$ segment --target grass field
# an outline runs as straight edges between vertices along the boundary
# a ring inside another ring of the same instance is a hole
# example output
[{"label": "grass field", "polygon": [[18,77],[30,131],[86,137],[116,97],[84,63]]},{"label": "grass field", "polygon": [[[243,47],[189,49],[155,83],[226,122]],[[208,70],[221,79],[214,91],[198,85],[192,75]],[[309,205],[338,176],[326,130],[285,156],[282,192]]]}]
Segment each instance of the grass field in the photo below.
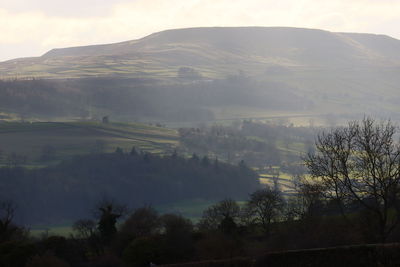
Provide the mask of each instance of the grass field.
[{"label": "grass field", "polygon": [[295,189],[292,176],[290,174],[284,173],[280,172],[282,173],[279,173],[279,176],[274,176],[273,174],[265,173],[261,173],[259,176],[260,184],[265,185],[267,185],[272,188],[274,187],[274,179],[276,179],[278,185],[280,190],[285,194],[289,194],[293,193]]},{"label": "grass field", "polygon": [[[111,123],[87,122],[36,122],[32,123],[14,122],[2,122],[0,125],[0,136],[1,164],[7,165],[11,154],[22,156],[26,158],[25,165],[36,165],[47,164],[52,161],[57,162],[70,156],[75,155],[97,152],[110,152],[119,147],[128,152],[134,147],[139,150],[155,153],[172,153],[173,149],[178,143],[178,133],[174,130],[135,123]],[[45,162],[42,161],[46,158]]]},{"label": "grass field", "polygon": [[[9,165],[8,158],[11,153],[27,156],[27,160],[22,166],[36,168],[56,163],[75,155],[99,152],[113,152],[118,146],[128,153],[134,147],[139,150],[155,153],[171,153],[179,144],[179,137],[176,130],[137,123],[104,123],[88,121],[80,122],[0,122],[0,165]],[[179,214],[197,223],[204,210],[216,201],[198,199],[163,205],[154,207],[162,214],[167,213]],[[278,185],[285,195],[289,195],[295,192],[291,174],[280,171],[280,166],[272,166],[270,170],[260,169],[255,170],[260,174],[260,184],[274,187],[274,177],[279,171]],[[36,226],[31,229],[32,236],[51,235],[69,236],[72,232],[71,222],[60,225]],[[283,155],[297,155],[304,153],[305,147],[302,143],[296,142],[285,144],[280,141],[276,144]],[[53,153],[50,160],[43,160],[43,154],[47,147],[52,147]],[[258,137],[248,137],[259,141],[263,141]]]}]

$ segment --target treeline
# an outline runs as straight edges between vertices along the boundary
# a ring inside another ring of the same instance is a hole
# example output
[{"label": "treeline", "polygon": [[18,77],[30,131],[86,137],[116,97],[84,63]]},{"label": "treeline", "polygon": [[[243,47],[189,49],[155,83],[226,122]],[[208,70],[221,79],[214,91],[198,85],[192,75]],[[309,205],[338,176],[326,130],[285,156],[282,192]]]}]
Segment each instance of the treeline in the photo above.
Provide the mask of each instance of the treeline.
[{"label": "treeline", "polygon": [[[241,122],[234,122],[231,126],[215,125],[209,127],[187,128],[183,128],[179,129],[180,139],[183,151],[190,152],[194,152],[202,155],[207,154],[214,155],[230,163],[236,163],[243,160],[251,166],[261,168],[273,165],[278,165],[284,167],[286,171],[294,175],[304,173],[305,170],[299,166],[300,157],[300,153],[305,153],[315,150],[313,142],[315,129],[308,127],[294,127],[283,120],[277,123],[267,123],[248,120]],[[300,151],[292,153],[294,147]],[[292,151],[288,152],[290,148]]]},{"label": "treeline", "polygon": [[249,138],[240,131],[230,127],[218,126],[214,126],[209,128],[205,128],[179,129],[180,139],[181,143],[188,151],[192,151],[199,154],[207,154],[211,153],[231,163],[238,162],[243,159],[252,166],[275,165],[279,165],[281,157],[275,143],[267,141],[253,139]]},{"label": "treeline", "polygon": [[20,80],[0,81],[1,107],[7,111],[14,112],[21,115],[52,116],[73,116],[85,118],[92,116],[101,117],[100,111],[117,117],[133,119],[148,119],[166,121],[190,122],[197,121],[210,121],[215,119],[212,108],[236,105],[244,107],[256,107],[283,110],[297,110],[309,107],[311,103],[304,97],[295,94],[294,89],[281,84],[255,81],[243,75],[236,75],[227,78],[213,81],[208,80],[188,81],[179,79],[167,82],[148,79],[100,78],[56,80]]},{"label": "treeline", "polygon": [[[0,266],[127,266],[140,267],[173,263],[209,260],[211,266],[238,266],[268,252],[333,247],[354,244],[392,243],[400,241],[400,176],[400,148],[394,138],[398,135],[397,128],[390,121],[376,122],[368,117],[360,121],[351,122],[347,127],[341,127],[319,134],[316,143],[316,151],[309,153],[304,162],[312,176],[296,180],[294,194],[284,197],[278,188],[255,188],[246,200],[239,203],[227,198],[207,208],[199,222],[195,224],[182,216],[174,214],[159,214],[150,206],[143,206],[129,213],[125,206],[109,200],[96,203],[94,217],[87,213],[74,223],[75,234],[69,238],[44,236],[41,240],[31,241],[24,228],[13,225],[14,209],[10,202],[0,202]],[[361,246],[353,250],[340,249],[318,250],[270,254],[255,266],[276,265],[322,266],[328,258],[341,263],[353,263],[357,256],[367,258],[361,264],[399,266],[398,245],[389,247]],[[181,164],[204,168],[203,173],[216,179],[216,173],[223,170],[236,180],[235,185],[245,185],[238,177],[245,177],[252,182],[254,173],[243,163],[236,167],[218,162],[211,163],[208,158],[199,159],[195,154],[191,159],[184,159],[175,154],[164,158],[147,154],[138,154],[134,149],[129,156],[118,149],[114,154],[92,155],[105,161],[97,160],[96,169],[86,168],[85,176],[89,177],[103,168],[97,164],[113,163],[120,170],[125,170],[119,162],[128,162],[126,166],[134,164],[134,160],[125,160],[131,157],[140,162],[140,167],[146,169],[147,163],[159,160],[163,167],[157,169],[157,173],[169,173],[169,166],[180,169]],[[64,169],[68,175],[80,174],[80,164],[63,163]],[[225,190],[232,193],[223,178],[223,185],[218,194]],[[80,163],[91,166],[90,161],[81,156]],[[122,188],[111,192],[113,196],[124,192]],[[148,175],[145,179],[151,179],[156,176]],[[226,259],[218,265],[218,259]],[[245,260],[230,260],[238,257]],[[98,190],[92,182],[93,190]],[[119,158],[113,162],[110,158]]]},{"label": "treeline", "polygon": [[0,193],[3,198],[13,200],[18,204],[21,221],[26,223],[53,222],[67,221],[80,217],[88,211],[93,204],[103,195],[116,196],[121,201],[132,207],[144,204],[162,204],[193,199],[218,199],[222,196],[240,199],[259,186],[257,174],[247,167],[244,163],[234,166],[206,157],[200,158],[195,155],[188,159],[180,156],[175,153],[164,157],[147,153],[140,153],[133,149],[131,153],[123,153],[120,148],[115,153],[78,156],[54,166],[40,169],[29,169],[18,167],[5,167],[0,169]]},{"label": "treeline", "polygon": [[[297,194],[284,199],[280,192],[267,188],[257,190],[250,194],[247,201],[241,204],[229,199],[222,200],[206,209],[200,221],[195,224],[186,218],[176,214],[160,214],[150,206],[142,206],[129,213],[124,205],[108,199],[96,203],[94,215],[87,214],[73,224],[74,233],[68,237],[44,235],[40,238],[32,239],[24,228],[16,226],[8,219],[15,210],[6,205],[1,206],[0,229],[0,263],[4,266],[79,267],[84,266],[143,267],[184,262],[209,261],[210,266],[251,266],[255,259],[259,259],[258,266],[276,261],[293,267],[297,262],[300,266],[319,266],[327,256],[339,263],[346,259],[354,262],[353,253],[377,262],[369,262],[374,266],[385,257],[381,255],[396,256],[396,250],[375,250],[375,248],[361,247],[349,251],[345,249],[309,251],[291,253],[269,254],[264,258],[259,257],[265,253],[292,250],[338,246],[350,244],[361,244],[378,242],[373,235],[377,230],[374,225],[365,224],[365,208],[360,205],[353,205],[352,225],[341,215],[336,203],[323,196],[323,190],[316,185],[304,182],[297,189]],[[400,240],[400,231],[394,231],[390,238],[391,242]],[[391,263],[398,262],[398,257],[386,261]],[[199,264],[195,266],[209,266]]]},{"label": "treeline", "polygon": [[45,116],[49,117],[62,116],[80,116],[84,117],[88,115],[85,104],[82,100],[81,94],[66,84],[59,81],[42,80],[33,79],[29,80],[0,80],[0,105],[3,111],[7,111],[18,114],[21,119],[30,116]]}]

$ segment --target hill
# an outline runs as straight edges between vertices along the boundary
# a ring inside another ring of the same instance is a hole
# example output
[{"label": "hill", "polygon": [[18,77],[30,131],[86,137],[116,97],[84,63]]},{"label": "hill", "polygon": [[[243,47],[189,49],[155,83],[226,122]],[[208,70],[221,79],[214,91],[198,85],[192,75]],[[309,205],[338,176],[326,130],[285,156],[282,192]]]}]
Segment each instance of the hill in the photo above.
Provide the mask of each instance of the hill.
[{"label": "hill", "polygon": [[338,68],[378,68],[400,67],[400,41],[383,35],[342,33],[337,33],[319,30],[276,27],[267,28],[259,27],[238,27],[236,28],[199,28],[172,30],[155,33],[141,39],[113,44],[54,49],[40,57],[11,60],[0,64],[0,71],[3,77],[51,77],[55,78],[68,77],[86,77],[111,76],[164,78],[169,77],[176,77],[178,69],[183,66],[189,66],[199,70],[204,77],[211,78],[216,78],[242,70],[247,73],[263,75],[270,67],[277,66],[297,70],[309,70],[313,68],[333,69]]},{"label": "hill", "polygon": [[[198,28],[171,30],[155,33],[141,39],[114,44],[54,49],[40,57],[17,59],[0,63],[0,76],[4,78],[33,78],[37,81],[3,81],[0,85],[0,111],[42,117],[55,113],[59,117],[83,117],[111,115],[119,120],[130,121],[136,120],[162,122],[177,126],[184,122],[194,124],[199,122],[242,118],[287,119],[299,121],[304,125],[314,120],[321,124],[335,124],[341,119],[347,120],[361,117],[365,114],[400,119],[399,98],[400,41],[383,35],[352,33],[339,33],[310,29],[275,27],[234,27],[230,28]],[[39,83],[37,78],[47,78]]]}]

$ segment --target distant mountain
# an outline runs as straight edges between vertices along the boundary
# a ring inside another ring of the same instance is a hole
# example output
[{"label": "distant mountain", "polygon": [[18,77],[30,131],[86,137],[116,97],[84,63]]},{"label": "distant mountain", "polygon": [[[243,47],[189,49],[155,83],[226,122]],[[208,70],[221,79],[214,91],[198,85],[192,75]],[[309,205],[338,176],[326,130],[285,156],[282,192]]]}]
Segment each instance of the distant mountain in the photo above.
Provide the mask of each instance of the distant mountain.
[{"label": "distant mountain", "polygon": [[162,31],[137,40],[113,44],[53,49],[40,57],[17,59],[4,62],[0,64],[0,76],[7,77],[48,77],[59,78],[68,77],[109,76],[165,78],[165,77],[176,77],[180,67],[191,67],[199,71],[203,77],[214,78],[236,73],[240,70],[252,75],[260,75],[272,68],[280,67],[295,70],[304,70],[312,68],[323,68],[327,69],[344,68],[377,68],[400,67],[400,41],[383,35],[343,33],[335,33],[326,31],[309,29],[276,27],[267,28],[263,27],[248,27],[218,28],[194,28]]},{"label": "distant mountain", "polygon": [[273,117],[322,116],[329,114],[345,114],[346,119],[368,114],[400,119],[400,40],[382,35],[354,33],[339,33],[311,29],[276,27],[218,27],[169,30],[152,34],[142,39],[113,44],[54,49],[40,57],[16,59],[0,63],[0,78],[52,78],[44,82],[0,83],[0,111],[26,114],[67,116],[99,116],[111,114],[116,118],[130,121],[135,120],[170,121],[207,121],[216,119]]}]

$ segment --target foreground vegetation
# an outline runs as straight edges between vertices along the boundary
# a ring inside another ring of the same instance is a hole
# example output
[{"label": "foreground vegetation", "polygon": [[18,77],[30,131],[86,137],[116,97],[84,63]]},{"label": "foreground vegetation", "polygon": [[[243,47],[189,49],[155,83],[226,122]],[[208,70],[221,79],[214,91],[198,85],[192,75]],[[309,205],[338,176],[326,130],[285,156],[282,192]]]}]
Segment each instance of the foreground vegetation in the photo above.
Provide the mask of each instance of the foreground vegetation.
[{"label": "foreground vegetation", "polygon": [[145,203],[156,205],[201,199],[208,200],[217,200],[222,196],[240,199],[259,186],[258,175],[243,163],[236,165],[231,165],[206,157],[200,158],[195,155],[188,159],[175,154],[164,156],[138,151],[134,148],[128,153],[119,148],[114,152],[77,156],[53,166],[42,168],[29,169],[20,167],[8,167],[0,168],[1,187],[0,192],[2,198],[14,200],[20,208],[20,221],[31,224],[54,224],[71,221],[84,215],[95,202],[103,196],[115,196],[118,200],[126,203],[133,208]]},{"label": "foreground vegetation", "polygon": [[[312,129],[304,127],[293,127],[289,125],[247,121],[226,125],[203,126],[198,128],[181,128],[177,131],[159,126],[153,126],[137,123],[126,123],[83,121],[79,122],[0,122],[0,159],[2,186],[0,190],[4,198],[13,199],[19,204],[21,211],[18,219],[22,222],[31,224],[36,234],[40,228],[58,232],[61,225],[64,233],[67,226],[71,224],[73,219],[87,211],[92,203],[103,195],[113,195],[120,188],[126,190],[133,187],[140,191],[138,184],[127,185],[124,177],[118,164],[118,153],[126,155],[119,158],[127,160],[133,146],[137,154],[150,158],[162,156],[166,162],[174,154],[182,161],[199,162],[202,167],[208,161],[211,166],[224,167],[227,163],[238,166],[244,158],[246,164],[261,175],[261,182],[273,186],[278,186],[287,193],[293,193],[292,176],[303,174],[305,169],[301,167],[299,155],[304,154],[311,146]],[[205,194],[184,197],[173,194],[168,198],[163,198],[164,193],[159,193],[157,188],[153,189],[149,187],[150,192],[139,192],[128,202],[135,206],[145,203],[151,203],[160,211],[178,211],[192,219],[198,220],[205,206],[214,203],[222,196],[230,196],[241,200],[257,185],[257,177],[244,187],[231,178],[227,187],[244,192],[236,194],[220,191],[227,194],[220,195],[216,193],[211,197]],[[148,183],[158,187],[164,183],[172,183],[165,188],[174,188],[179,191],[183,185],[176,181],[172,174],[164,171],[165,179],[160,177]],[[63,209],[77,204],[84,195],[86,199],[79,209],[72,209],[70,214],[62,217]],[[64,196],[71,200],[51,203],[45,201],[53,195],[59,197]],[[98,175],[102,176],[108,173],[108,177],[102,178],[96,182],[90,177]],[[219,182],[210,180],[207,187],[218,187]],[[200,176],[197,169],[191,169],[189,176]],[[95,161],[106,163],[96,167]],[[136,156],[130,156],[131,161]]]},{"label": "foreground vegetation", "polygon": [[[175,200],[191,196],[211,198],[224,195],[245,198],[246,192],[251,192],[245,201],[239,203],[227,198],[206,208],[197,224],[179,214],[168,213],[160,214],[150,205],[143,205],[129,212],[127,206],[106,198],[93,204],[93,214],[87,213],[73,223],[74,233],[69,237],[44,235],[40,238],[32,238],[24,227],[16,226],[14,218],[16,209],[12,202],[2,201],[0,208],[0,263],[7,266],[144,266],[184,262],[206,261],[190,264],[194,266],[247,266],[250,262],[260,266],[268,265],[333,266],[338,262],[396,266],[398,262],[398,245],[382,246],[361,244],[400,242],[399,215],[399,184],[400,148],[394,140],[396,129],[390,122],[378,123],[368,117],[360,122],[352,122],[346,127],[337,128],[319,135],[316,144],[316,151],[310,152],[305,160],[311,176],[307,179],[299,178],[293,186],[294,194],[284,195],[278,186],[259,188],[256,174],[242,162],[237,167],[204,157],[200,159],[195,153],[189,160],[174,154],[164,157],[138,152],[133,148],[129,155],[118,149],[114,153],[83,156],[56,166],[39,170],[32,170],[24,174],[20,168],[3,169],[2,174],[21,185],[16,179],[21,176],[41,184],[39,188],[53,192],[51,205],[41,201],[42,209],[57,214],[57,210],[51,210],[52,205],[60,209],[66,200],[76,209],[77,205],[84,202],[84,197],[76,198],[74,184],[64,184],[62,175],[75,183],[81,180],[96,192],[107,176],[113,175],[115,183],[120,186],[108,193],[132,206],[132,200],[144,193],[153,192],[152,199],[160,198],[164,204],[168,198]],[[352,244],[361,246],[311,250],[302,249],[344,246]],[[130,186],[129,179],[140,186],[139,191]],[[30,202],[36,203],[38,196],[29,195]],[[84,180],[85,175],[94,181]],[[153,182],[159,183],[157,190]]]},{"label": "foreground vegetation", "polygon": [[216,260],[175,264],[161,265],[171,267],[226,267],[260,267],[269,266],[273,267],[290,266],[322,266],[331,267],[342,266],[346,267],[361,266],[399,266],[400,260],[398,253],[400,249],[400,245],[397,243],[386,245],[377,244],[371,245],[361,245],[345,246],[317,249],[291,250],[292,251],[271,252],[255,258],[245,257],[221,260]]},{"label": "foreground vegetation", "polygon": [[[43,267],[70,266],[122,266],[145,267],[153,263],[159,265],[176,263],[172,266],[253,266],[283,266],[334,266],[367,263],[363,266],[376,266],[380,263],[395,267],[398,262],[398,245],[386,246],[365,246],[341,247],[329,249],[305,250],[300,249],[341,246],[351,244],[373,243],[377,241],[375,225],[367,223],[366,218],[370,218],[362,206],[353,205],[352,224],[342,217],[336,204],[324,197],[315,185],[304,183],[299,187],[296,195],[286,199],[278,192],[268,188],[255,191],[251,194],[246,202],[240,205],[234,201],[226,199],[211,206],[205,210],[200,221],[196,224],[178,214],[159,214],[150,206],[143,206],[128,213],[126,206],[109,199],[104,199],[95,205],[93,214],[76,221],[73,226],[73,233],[67,237],[48,235],[32,238],[24,228],[15,226],[12,221],[12,217],[17,210],[3,202],[1,219],[0,262],[3,266],[39,266]],[[392,232],[388,242],[400,242],[400,233],[398,229]],[[193,262],[188,264],[181,262]]]}]

